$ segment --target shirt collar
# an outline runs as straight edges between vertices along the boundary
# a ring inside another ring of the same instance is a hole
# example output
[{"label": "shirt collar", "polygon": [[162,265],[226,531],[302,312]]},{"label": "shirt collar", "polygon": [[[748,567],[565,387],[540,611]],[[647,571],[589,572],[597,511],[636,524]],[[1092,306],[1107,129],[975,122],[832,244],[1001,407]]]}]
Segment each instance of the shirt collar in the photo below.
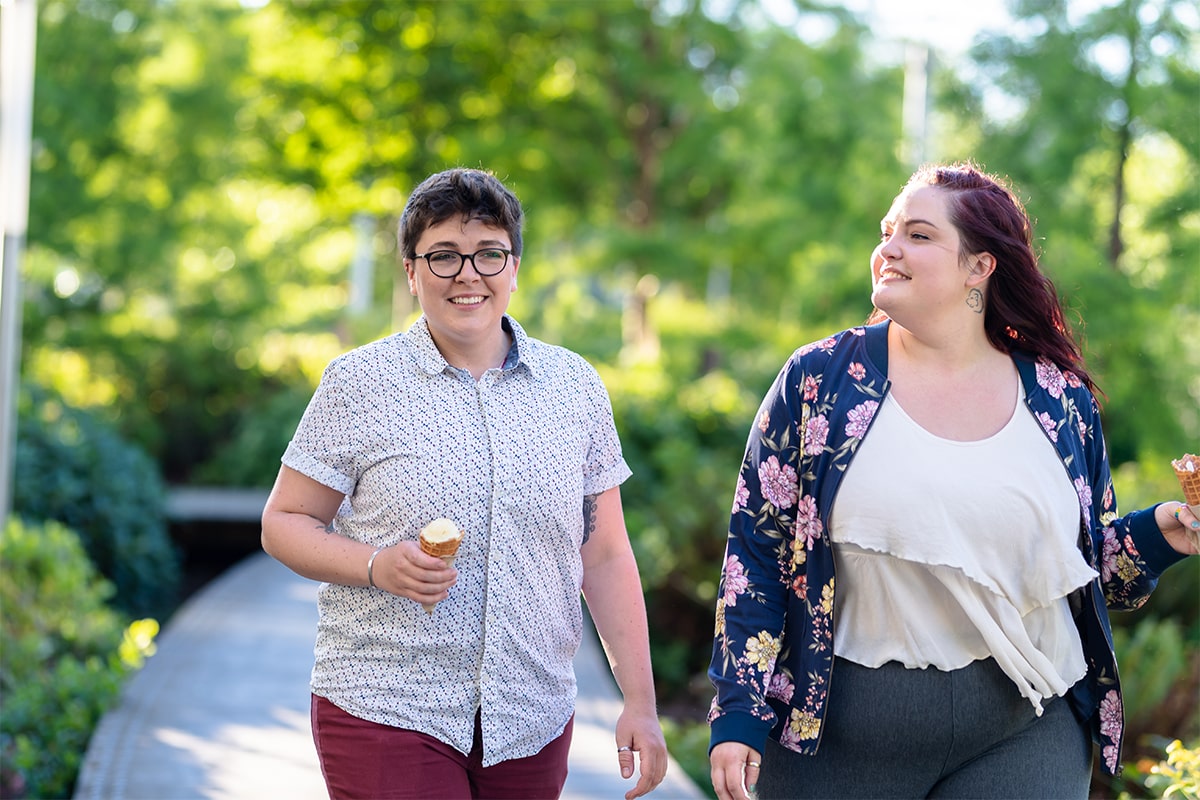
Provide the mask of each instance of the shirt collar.
[{"label": "shirt collar", "polygon": [[[419,368],[430,375],[439,374],[450,366],[436,346],[429,331],[427,318],[422,314],[410,327],[405,338],[409,349],[416,361]],[[502,317],[501,326],[512,336],[512,344],[501,369],[508,371],[524,365],[533,377],[540,379],[542,371],[538,358],[531,345],[531,340],[522,327],[513,318],[506,314]]]}]

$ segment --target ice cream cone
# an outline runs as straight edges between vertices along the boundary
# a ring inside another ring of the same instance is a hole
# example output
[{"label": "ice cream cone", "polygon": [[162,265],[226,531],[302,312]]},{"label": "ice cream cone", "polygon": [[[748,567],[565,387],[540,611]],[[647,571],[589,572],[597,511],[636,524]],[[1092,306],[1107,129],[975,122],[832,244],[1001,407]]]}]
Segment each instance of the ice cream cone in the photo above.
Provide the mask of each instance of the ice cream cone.
[{"label": "ice cream cone", "polygon": [[[1172,461],[1172,465],[1184,495],[1186,504],[1190,507],[1194,514],[1200,513],[1200,458],[1193,454],[1184,454],[1181,458]],[[1200,531],[1187,530],[1193,540],[1196,547],[1200,550]]]},{"label": "ice cream cone", "polygon": [[[427,554],[442,558],[448,566],[452,566],[464,533],[453,521],[443,518],[439,518],[426,525],[420,532],[419,543],[421,550]],[[437,603],[421,604],[428,614],[432,614]]]},{"label": "ice cream cone", "polygon": [[1172,465],[1184,495],[1186,503],[1190,506],[1200,506],[1200,458],[1192,454],[1186,454],[1179,459],[1172,461]]}]

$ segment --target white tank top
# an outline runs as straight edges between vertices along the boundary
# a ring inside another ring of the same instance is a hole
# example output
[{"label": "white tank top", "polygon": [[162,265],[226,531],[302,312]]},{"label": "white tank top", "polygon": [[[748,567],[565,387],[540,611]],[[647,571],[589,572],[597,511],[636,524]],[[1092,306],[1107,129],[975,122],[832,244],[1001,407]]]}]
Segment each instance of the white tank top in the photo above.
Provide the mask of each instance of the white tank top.
[{"label": "white tank top", "polygon": [[876,420],[845,475],[829,517],[837,574],[835,598],[835,654],[871,668],[893,660],[911,668],[956,669],[992,656],[1040,714],[1044,698],[1064,694],[1087,670],[1066,596],[1096,576],[1077,548],[1081,502],[1063,466],[1034,416],[1025,409],[1020,384],[1014,413],[1003,429],[985,440],[964,442],[942,439],[921,428],[889,395],[881,404]]}]

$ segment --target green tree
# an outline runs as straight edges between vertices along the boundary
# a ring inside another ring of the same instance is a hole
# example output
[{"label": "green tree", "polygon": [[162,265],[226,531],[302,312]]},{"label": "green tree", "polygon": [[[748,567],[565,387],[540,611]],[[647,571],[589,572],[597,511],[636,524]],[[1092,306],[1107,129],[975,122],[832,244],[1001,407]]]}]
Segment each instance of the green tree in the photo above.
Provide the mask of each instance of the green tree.
[{"label": "green tree", "polygon": [[984,124],[985,160],[1009,173],[1026,196],[1042,237],[1045,267],[1085,326],[1089,361],[1108,396],[1105,421],[1111,458],[1117,464],[1142,458],[1161,462],[1200,434],[1200,343],[1181,334],[1200,323],[1200,165],[1200,57],[1194,44],[1197,33],[1193,3],[1169,1],[1123,0],[1077,19],[1076,5],[1060,0],[1023,0],[1015,5],[1022,29],[1034,35],[994,38],[975,48],[979,64],[1014,110]]},{"label": "green tree", "polygon": [[287,247],[272,249],[293,232],[279,217],[302,203],[303,191],[280,191],[266,199],[246,165],[261,146],[239,129],[244,93],[255,94],[246,78],[248,45],[237,24],[245,12],[234,2],[97,2],[82,6],[56,1],[41,4],[34,128],[35,148],[24,339],[26,374],[60,391],[73,404],[94,406],[155,454],[168,478],[179,481],[208,456],[258,398],[305,377],[299,364],[271,347],[272,312],[279,306],[270,266],[289,260]]}]

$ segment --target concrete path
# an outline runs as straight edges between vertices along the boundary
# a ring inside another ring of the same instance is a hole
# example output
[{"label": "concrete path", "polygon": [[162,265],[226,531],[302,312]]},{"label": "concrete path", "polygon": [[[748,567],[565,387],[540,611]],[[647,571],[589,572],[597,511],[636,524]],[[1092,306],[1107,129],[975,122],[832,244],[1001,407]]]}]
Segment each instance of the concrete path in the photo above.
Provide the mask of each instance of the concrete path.
[{"label": "concrete path", "polygon": [[[308,684],[316,622],[316,583],[301,578],[266,555],[256,554],[237,564],[184,603],[158,638],[158,651],[125,687],[119,705],[104,716],[89,746],[74,796],[82,800],[323,800],[326,796],[310,733]],[[576,660],[579,694],[568,778],[563,800],[618,800],[634,784],[619,777],[612,734],[621,702],[596,636],[590,629]],[[672,760],[666,779],[651,796],[655,800],[693,800],[705,796]]]}]

